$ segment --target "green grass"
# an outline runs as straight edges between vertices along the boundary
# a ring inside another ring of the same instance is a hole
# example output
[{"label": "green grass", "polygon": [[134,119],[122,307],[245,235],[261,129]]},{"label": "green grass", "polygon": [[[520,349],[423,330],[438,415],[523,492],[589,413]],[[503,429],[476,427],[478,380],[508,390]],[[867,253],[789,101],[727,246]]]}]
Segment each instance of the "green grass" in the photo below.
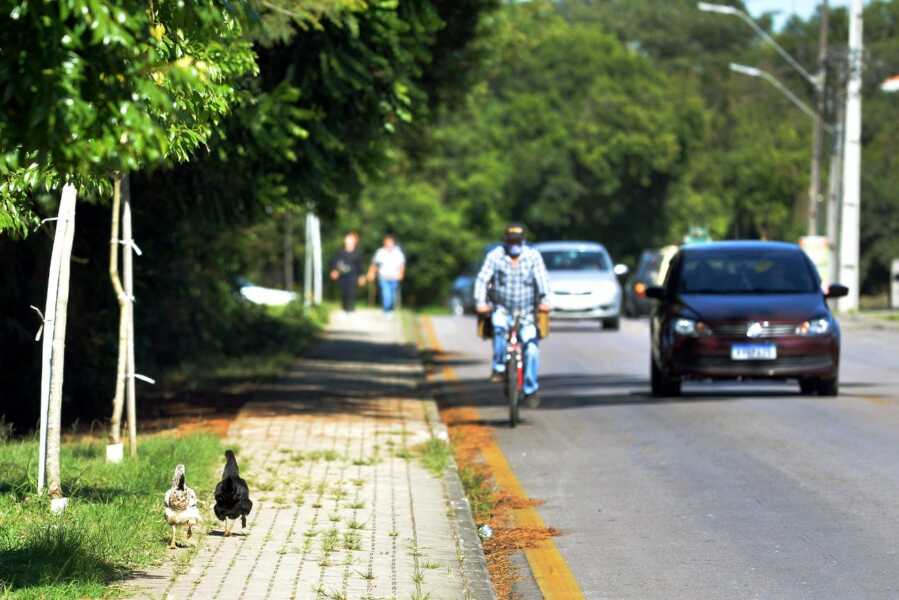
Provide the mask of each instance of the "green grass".
[{"label": "green grass", "polygon": [[183,437],[156,437],[142,440],[139,458],[116,465],[105,464],[105,444],[99,441],[64,444],[62,455],[63,489],[70,502],[66,512],[60,517],[50,515],[48,499],[35,495],[37,444],[33,440],[0,443],[0,599],[53,599],[115,596],[120,593],[109,586],[133,569],[156,563],[170,552],[167,547],[169,530],[162,513],[162,496],[169,486],[174,467],[178,462],[186,464],[188,484],[196,490],[202,501],[209,501],[215,483],[222,450],[219,440],[212,435],[199,434]]},{"label": "green grass", "polygon": [[446,468],[450,465],[452,454],[452,450],[448,444],[438,438],[431,438],[426,442],[414,448],[418,455],[422,464],[437,477],[442,476]]}]

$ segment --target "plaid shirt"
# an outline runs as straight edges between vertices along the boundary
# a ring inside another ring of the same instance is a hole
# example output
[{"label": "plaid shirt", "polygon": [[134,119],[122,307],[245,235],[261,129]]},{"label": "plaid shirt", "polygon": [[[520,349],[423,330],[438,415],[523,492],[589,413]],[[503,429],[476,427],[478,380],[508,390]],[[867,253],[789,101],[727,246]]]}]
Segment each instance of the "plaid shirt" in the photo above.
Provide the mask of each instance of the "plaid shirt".
[{"label": "plaid shirt", "polygon": [[549,294],[549,281],[547,271],[541,254],[537,250],[525,245],[518,260],[518,264],[513,266],[511,258],[507,256],[502,246],[496,248],[487,254],[483,265],[476,279],[474,295],[477,305],[487,304],[487,284],[492,281],[491,299],[493,303],[510,311],[532,312],[537,304]]}]

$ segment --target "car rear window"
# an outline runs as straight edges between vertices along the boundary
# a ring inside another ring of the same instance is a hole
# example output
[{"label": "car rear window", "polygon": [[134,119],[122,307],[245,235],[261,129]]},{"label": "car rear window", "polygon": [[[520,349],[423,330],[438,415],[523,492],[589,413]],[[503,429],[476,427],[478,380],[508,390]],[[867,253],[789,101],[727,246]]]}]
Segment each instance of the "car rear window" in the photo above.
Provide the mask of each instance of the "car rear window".
[{"label": "car rear window", "polygon": [[606,271],[610,270],[609,260],[603,252],[597,251],[569,250],[540,250],[547,268],[550,271]]},{"label": "car rear window", "polygon": [[697,294],[783,294],[814,293],[819,291],[818,283],[805,256],[801,251],[781,250],[732,250],[719,252],[709,251],[687,254],[682,259],[676,287],[678,292]]}]

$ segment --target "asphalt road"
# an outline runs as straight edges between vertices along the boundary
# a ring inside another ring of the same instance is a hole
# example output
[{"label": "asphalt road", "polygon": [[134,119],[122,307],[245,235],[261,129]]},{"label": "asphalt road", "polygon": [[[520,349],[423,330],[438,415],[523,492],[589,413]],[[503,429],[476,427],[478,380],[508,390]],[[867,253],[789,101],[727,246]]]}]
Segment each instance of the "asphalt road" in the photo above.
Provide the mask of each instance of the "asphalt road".
[{"label": "asphalt road", "polygon": [[[495,426],[497,439],[527,493],[546,502],[539,510],[545,521],[565,533],[555,541],[588,598],[595,599],[871,599],[899,598],[899,330],[878,331],[857,326],[843,326],[842,395],[837,398],[800,397],[796,384],[687,384],[683,399],[656,402],[648,390],[648,324],[644,321],[623,321],[621,332],[602,332],[593,324],[554,324],[552,334],[542,345],[542,406],[524,413],[525,424],[510,430],[500,388],[487,384],[489,346],[475,338],[471,317],[436,317],[437,335],[461,381],[447,391],[452,401],[477,403],[485,420]],[[522,598],[540,597],[526,580],[520,590]]]}]

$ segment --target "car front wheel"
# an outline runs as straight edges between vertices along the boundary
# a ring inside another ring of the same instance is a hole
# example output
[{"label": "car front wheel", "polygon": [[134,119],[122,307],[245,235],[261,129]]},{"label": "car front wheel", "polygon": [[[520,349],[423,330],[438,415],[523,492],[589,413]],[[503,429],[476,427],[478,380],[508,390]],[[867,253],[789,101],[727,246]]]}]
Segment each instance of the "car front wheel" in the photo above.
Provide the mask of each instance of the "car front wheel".
[{"label": "car front wheel", "polygon": [[800,394],[805,395],[812,395],[818,392],[819,385],[819,381],[815,379],[811,378],[799,379]]},{"label": "car front wheel", "polygon": [[665,375],[657,365],[655,360],[651,357],[651,388],[653,396],[660,397],[676,397],[681,395],[681,382]]},{"label": "car front wheel", "polygon": [[822,379],[818,381],[818,393],[820,396],[835,397],[839,395],[839,381],[837,377],[832,379]]},{"label": "car front wheel", "polygon": [[616,331],[620,329],[620,320],[619,316],[614,318],[604,319],[601,321],[601,325],[602,329]]}]

